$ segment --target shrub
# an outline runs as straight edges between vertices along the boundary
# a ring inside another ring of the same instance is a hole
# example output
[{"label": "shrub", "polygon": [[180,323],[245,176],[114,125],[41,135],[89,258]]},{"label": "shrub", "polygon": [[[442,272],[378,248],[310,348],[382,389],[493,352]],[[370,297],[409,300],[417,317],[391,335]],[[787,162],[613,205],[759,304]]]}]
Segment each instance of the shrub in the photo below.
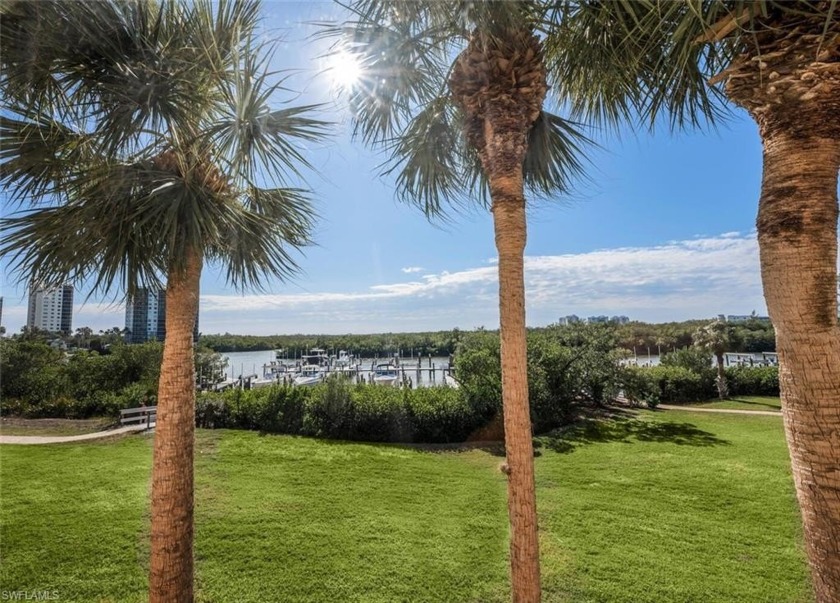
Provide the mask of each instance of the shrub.
[{"label": "shrub", "polygon": [[438,442],[445,443],[466,441],[478,429],[490,421],[495,413],[488,408],[471,406],[462,391],[451,388],[421,388],[406,391],[406,408],[409,422],[413,429],[412,440],[419,442]]},{"label": "shrub", "polygon": [[360,385],[353,388],[350,394],[351,408],[348,432],[345,437],[349,439],[365,441],[412,441],[412,430],[406,410],[405,398],[412,395],[412,391],[373,385]]},{"label": "shrub", "polygon": [[662,355],[660,362],[660,366],[675,367],[683,368],[702,376],[712,373],[714,369],[712,365],[710,352],[703,348],[691,346],[673,351],[673,352]]},{"label": "shrub", "polygon": [[[708,375],[701,375],[683,367],[675,366],[657,366],[653,367],[638,369],[647,371],[646,377],[649,381],[648,395],[652,394],[657,395],[662,402],[692,402],[709,398],[715,395],[713,372]],[[648,396],[643,397],[646,401]]]},{"label": "shrub", "polygon": [[342,379],[334,378],[327,380],[322,384],[313,388],[307,402],[302,428],[305,435],[342,439],[349,439],[353,417],[351,396],[348,383]]},{"label": "shrub", "polygon": [[251,430],[259,430],[261,426],[260,422],[267,400],[267,390],[244,390],[234,389],[227,393],[226,397],[227,407],[228,426],[236,428]]},{"label": "shrub", "polygon": [[311,390],[305,388],[295,387],[288,385],[276,385],[268,389],[266,402],[260,417],[260,430],[273,433],[298,434],[302,432],[308,395]]},{"label": "shrub", "polygon": [[726,368],[726,375],[731,395],[756,395],[779,396],[779,389],[778,368],[774,366],[758,366],[754,367],[744,366],[735,366]]},{"label": "shrub", "polygon": [[658,395],[658,384],[654,383],[653,375],[649,367],[626,366],[623,370],[621,376],[621,380],[624,396],[633,405],[639,405],[644,402],[651,396],[655,394]]},{"label": "shrub", "polygon": [[465,441],[473,433],[490,422],[494,415],[486,405],[472,406],[462,390],[442,387],[433,388],[399,389],[367,384],[355,384],[343,379],[329,379],[324,384],[311,388],[280,386],[247,391],[233,390],[198,395],[196,406],[196,426],[207,428],[237,428],[338,439],[368,441],[448,443]]},{"label": "shrub", "polygon": [[197,397],[195,415],[197,427],[214,429],[230,427],[230,421],[228,411],[228,405],[225,399],[222,395],[215,393],[203,393]]}]

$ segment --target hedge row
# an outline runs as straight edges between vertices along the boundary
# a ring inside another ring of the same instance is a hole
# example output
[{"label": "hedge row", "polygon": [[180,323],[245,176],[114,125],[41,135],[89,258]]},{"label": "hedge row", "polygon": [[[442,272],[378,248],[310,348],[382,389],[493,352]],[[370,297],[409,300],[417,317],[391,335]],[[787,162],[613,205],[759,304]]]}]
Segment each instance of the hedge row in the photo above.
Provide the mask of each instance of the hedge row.
[{"label": "hedge row", "polygon": [[196,412],[196,426],[207,428],[236,428],[278,433],[363,441],[445,443],[467,441],[493,420],[497,410],[485,405],[470,405],[460,389],[440,387],[435,388],[401,389],[365,384],[352,384],[340,379],[332,379],[321,385],[311,388],[280,386],[248,391],[234,390],[222,393],[206,393],[198,396]]},{"label": "hedge row", "polygon": [[[658,366],[654,367],[626,367],[624,375],[624,394],[631,402],[647,402],[653,406],[658,402],[669,403],[682,403],[702,401],[716,397],[715,372],[712,368],[699,372],[680,366]],[[730,396],[756,395],[779,396],[778,367],[758,367],[737,366],[726,368],[726,377]]]}]

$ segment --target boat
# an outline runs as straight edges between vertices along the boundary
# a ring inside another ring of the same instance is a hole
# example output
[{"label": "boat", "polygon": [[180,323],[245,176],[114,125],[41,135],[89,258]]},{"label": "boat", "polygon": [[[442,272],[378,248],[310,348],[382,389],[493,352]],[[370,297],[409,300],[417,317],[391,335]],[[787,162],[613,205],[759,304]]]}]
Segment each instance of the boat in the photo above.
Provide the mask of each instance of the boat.
[{"label": "boat", "polygon": [[343,367],[350,366],[354,361],[354,356],[345,350],[340,350],[337,357],[334,358],[334,365],[337,367]]},{"label": "boat", "polygon": [[388,362],[386,363],[379,363],[374,366],[371,377],[371,383],[390,386],[397,386],[400,384],[401,378],[398,365],[393,362]]},{"label": "boat", "polygon": [[263,365],[263,373],[264,377],[276,380],[279,380],[291,375],[295,367],[291,366],[282,362],[272,361]]},{"label": "boat", "polygon": [[310,364],[302,366],[300,371],[293,379],[293,384],[300,386],[314,386],[324,381],[325,373],[322,367]]},{"label": "boat", "polygon": [[324,349],[318,348],[312,348],[309,353],[301,357],[301,364],[303,367],[307,366],[328,367],[330,364],[328,355]]},{"label": "boat", "polygon": [[278,384],[276,379],[266,375],[265,375],[261,377],[255,377],[250,380],[250,389],[256,389],[272,386]]}]

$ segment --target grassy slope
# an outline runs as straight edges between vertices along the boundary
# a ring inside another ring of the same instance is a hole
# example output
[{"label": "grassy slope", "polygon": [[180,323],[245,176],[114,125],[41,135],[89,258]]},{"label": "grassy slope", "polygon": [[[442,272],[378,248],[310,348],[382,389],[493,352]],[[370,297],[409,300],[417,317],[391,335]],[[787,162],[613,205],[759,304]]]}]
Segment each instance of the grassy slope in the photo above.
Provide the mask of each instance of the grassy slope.
[{"label": "grassy slope", "polygon": [[[497,457],[483,451],[441,452],[258,435],[252,432],[199,432],[197,451],[197,560],[199,601],[482,601],[507,601],[505,489]],[[562,439],[544,438],[537,462],[545,601],[699,601],[810,601],[794,499],[780,422],[774,418],[670,413],[665,417],[643,412],[643,419],[579,428]],[[63,601],[142,601],[145,594],[146,508],[150,454],[149,440],[133,436],[112,444],[2,448],[2,564],[0,589],[59,590]]]},{"label": "grassy slope", "polygon": [[0,452],[0,551],[3,555],[0,570],[0,591],[57,591],[61,601],[131,602],[143,600],[146,588],[146,505],[151,464],[151,439],[138,436],[111,443],[91,443],[83,445],[23,446],[1,446]]},{"label": "grassy slope", "polygon": [[694,406],[706,408],[748,410],[777,411],[781,411],[781,401],[779,397],[767,396],[739,396],[722,400],[714,399],[702,402],[690,404]]},{"label": "grassy slope", "polygon": [[78,420],[66,419],[27,419],[12,417],[1,417],[0,422],[0,435],[29,436],[71,436],[97,432],[118,425],[119,421],[108,417]]}]

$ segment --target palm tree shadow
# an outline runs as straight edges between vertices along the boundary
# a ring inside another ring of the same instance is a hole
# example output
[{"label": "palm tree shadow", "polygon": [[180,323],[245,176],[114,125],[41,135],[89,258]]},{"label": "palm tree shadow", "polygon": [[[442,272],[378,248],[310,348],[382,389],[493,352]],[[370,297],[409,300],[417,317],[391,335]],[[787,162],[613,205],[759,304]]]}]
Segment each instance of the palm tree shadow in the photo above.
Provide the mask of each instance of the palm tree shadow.
[{"label": "palm tree shadow", "polygon": [[720,438],[689,423],[666,421],[650,421],[628,416],[619,416],[607,418],[589,418],[583,419],[570,426],[558,429],[535,439],[535,448],[544,448],[559,453],[570,453],[580,446],[596,443],[620,442],[630,444],[636,442],[649,442],[670,443],[678,445],[704,447],[722,445],[729,445],[729,441]]},{"label": "palm tree shadow", "polygon": [[735,397],[730,397],[729,400],[749,405],[757,406],[771,410],[775,410],[776,411],[780,410],[780,406],[776,405]]}]

